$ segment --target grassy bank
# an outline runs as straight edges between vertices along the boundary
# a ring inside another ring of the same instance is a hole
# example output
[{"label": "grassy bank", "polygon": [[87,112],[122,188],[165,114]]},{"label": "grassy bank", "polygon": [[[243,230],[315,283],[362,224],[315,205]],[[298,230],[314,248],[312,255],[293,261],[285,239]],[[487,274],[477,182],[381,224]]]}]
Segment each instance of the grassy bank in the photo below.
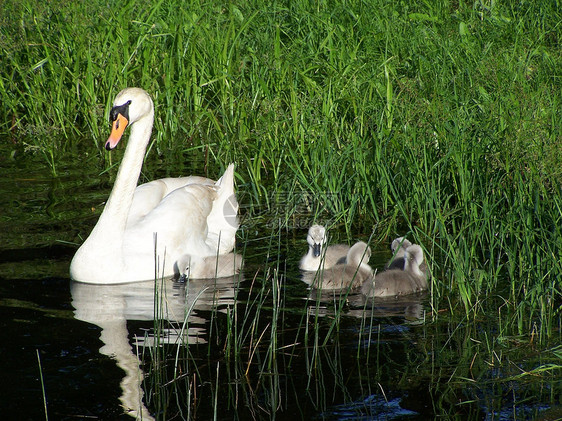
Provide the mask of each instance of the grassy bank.
[{"label": "grassy bank", "polygon": [[510,333],[560,335],[561,246],[562,208],[561,96],[562,56],[560,45],[562,15],[556,2],[436,2],[432,6],[425,2],[234,2],[227,6],[220,2],[45,2],[5,0],[0,13],[0,136],[17,150],[43,154],[55,172],[60,156],[104,155],[101,144],[108,131],[107,116],[113,96],[125,86],[141,86],[151,93],[158,108],[149,162],[157,155],[165,162],[200,162],[206,158],[213,173],[231,161],[237,161],[241,194],[252,217],[252,205],[267,206],[289,225],[295,223],[295,197],[308,197],[316,213],[355,232],[374,233],[377,240],[405,232],[426,247],[436,280],[432,294],[432,305],[473,317],[485,297],[499,292],[506,301],[506,323]]}]

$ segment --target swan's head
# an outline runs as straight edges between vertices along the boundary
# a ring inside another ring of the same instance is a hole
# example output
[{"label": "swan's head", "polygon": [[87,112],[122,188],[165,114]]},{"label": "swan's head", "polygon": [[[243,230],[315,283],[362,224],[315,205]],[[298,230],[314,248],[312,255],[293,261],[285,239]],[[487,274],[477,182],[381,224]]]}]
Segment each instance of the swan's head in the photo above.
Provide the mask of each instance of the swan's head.
[{"label": "swan's head", "polygon": [[392,241],[391,248],[392,253],[396,257],[402,257],[407,247],[411,246],[412,244],[410,241],[403,237],[398,237]]},{"label": "swan's head", "polygon": [[126,88],[117,95],[114,101],[113,106],[110,112],[110,121],[112,124],[112,131],[104,147],[108,150],[115,148],[121,139],[127,126],[131,125],[145,117],[150,116],[153,118],[154,108],[153,103],[147,92],[139,88]]},{"label": "swan's head", "polygon": [[321,255],[322,249],[326,242],[327,241],[325,228],[320,225],[314,225],[309,228],[307,238],[307,242],[312,249],[313,255],[314,257],[318,257]]},{"label": "swan's head", "polygon": [[358,266],[364,263],[368,265],[371,255],[371,250],[369,246],[365,242],[359,241],[352,246],[348,252],[347,257],[347,264],[349,265]]}]

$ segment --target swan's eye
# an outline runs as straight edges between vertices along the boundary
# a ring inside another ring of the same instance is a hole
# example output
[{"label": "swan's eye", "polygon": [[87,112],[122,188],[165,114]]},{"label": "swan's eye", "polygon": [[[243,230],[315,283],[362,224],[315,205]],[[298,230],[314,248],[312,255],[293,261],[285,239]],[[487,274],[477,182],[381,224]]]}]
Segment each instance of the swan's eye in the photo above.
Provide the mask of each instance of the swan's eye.
[{"label": "swan's eye", "polygon": [[131,104],[131,100],[130,100],[125,103],[121,105],[117,106],[114,106],[110,111],[109,118],[110,116],[110,122],[116,121],[119,114],[120,114],[127,119],[128,122],[129,118],[129,105]]}]

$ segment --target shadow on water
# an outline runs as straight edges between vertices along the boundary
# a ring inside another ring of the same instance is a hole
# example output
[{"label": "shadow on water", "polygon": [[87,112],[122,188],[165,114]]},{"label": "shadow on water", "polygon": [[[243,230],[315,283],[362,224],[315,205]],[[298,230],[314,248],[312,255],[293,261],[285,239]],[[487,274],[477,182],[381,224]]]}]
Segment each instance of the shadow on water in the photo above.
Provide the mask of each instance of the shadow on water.
[{"label": "shadow on water", "polygon": [[[397,300],[370,301],[357,294],[318,294],[308,289],[296,265],[306,249],[306,226],[287,231],[259,230],[248,224],[241,228],[239,250],[247,259],[243,278],[180,284],[171,280],[124,285],[95,286],[69,282],[68,266],[76,246],[95,223],[110,186],[85,165],[58,169],[58,178],[50,177],[48,168],[4,162],[6,176],[0,183],[3,194],[0,198],[0,311],[5,340],[0,345],[1,356],[0,411],[4,419],[45,419],[39,364],[42,371],[49,419],[130,419],[141,415],[145,419],[303,419],[330,420],[373,419],[416,420],[440,418],[453,419],[559,419],[562,389],[558,370],[549,368],[562,356],[560,345],[542,350],[516,337],[502,338],[498,315],[502,300],[486,299],[480,319],[449,318],[446,308],[434,315],[424,294]],[[381,268],[391,255],[387,245],[373,245],[374,267]],[[342,231],[340,241],[348,240]]]}]

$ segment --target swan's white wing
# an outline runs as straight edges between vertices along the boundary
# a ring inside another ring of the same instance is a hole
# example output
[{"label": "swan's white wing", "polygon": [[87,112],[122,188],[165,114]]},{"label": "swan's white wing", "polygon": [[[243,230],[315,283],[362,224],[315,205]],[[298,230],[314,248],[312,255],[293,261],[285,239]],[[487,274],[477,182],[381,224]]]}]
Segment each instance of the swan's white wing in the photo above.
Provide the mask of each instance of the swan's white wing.
[{"label": "swan's white wing", "polygon": [[161,260],[160,267],[165,265],[164,274],[173,274],[173,265],[180,256],[187,253],[199,256],[211,255],[216,252],[205,243],[207,236],[207,219],[216,196],[215,187],[195,184],[189,184],[171,192],[150,212],[141,219],[137,223],[126,230],[123,243],[124,260],[128,266],[137,265],[145,267],[150,266],[154,267],[154,234],[157,233],[157,250]]},{"label": "swan's white wing", "polygon": [[234,165],[230,164],[220,179],[215,184],[217,191],[217,198],[208,217],[208,224],[209,230],[206,242],[217,254],[217,248],[220,254],[225,254],[230,252],[234,249],[236,237],[236,232],[239,226],[238,215],[239,205],[237,201],[234,189]]},{"label": "swan's white wing", "polygon": [[132,227],[136,224],[162,202],[163,198],[173,191],[190,184],[212,185],[216,182],[208,178],[196,176],[189,176],[185,177],[158,179],[138,186],[135,190],[128,216],[127,223],[127,228]]}]

